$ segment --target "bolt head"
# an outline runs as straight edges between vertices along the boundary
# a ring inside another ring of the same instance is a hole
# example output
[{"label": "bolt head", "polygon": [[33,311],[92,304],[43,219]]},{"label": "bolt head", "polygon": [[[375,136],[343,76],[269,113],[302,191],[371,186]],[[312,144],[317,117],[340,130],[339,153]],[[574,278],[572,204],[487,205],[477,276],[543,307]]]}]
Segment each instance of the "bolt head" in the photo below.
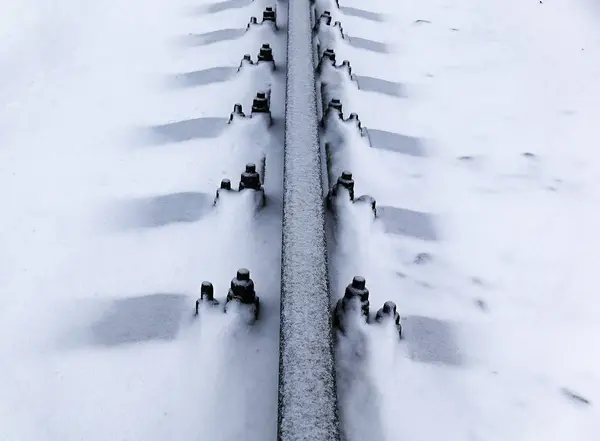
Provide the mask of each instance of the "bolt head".
[{"label": "bolt head", "polygon": [[214,297],[214,290],[213,286],[210,282],[206,281],[203,281],[201,285],[201,298],[203,298],[206,296],[208,300],[212,300]]},{"label": "bolt head", "polygon": [[335,61],[335,57],[336,58],[334,50],[330,48],[327,48],[323,53],[323,57],[330,59],[331,61]]},{"label": "bolt head", "polygon": [[236,277],[238,280],[242,280],[246,281],[250,280],[250,273],[248,269],[244,268],[239,268],[241,269],[238,269]]},{"label": "bolt head", "polygon": [[340,100],[334,98],[333,100],[332,98],[329,104],[329,108],[330,108],[337,110],[341,115],[342,109],[342,104]]},{"label": "bolt head", "polygon": [[364,289],[366,285],[366,281],[364,277],[360,276],[355,276],[353,279],[352,283],[352,287],[355,288],[360,289]]},{"label": "bolt head", "polygon": [[396,305],[394,302],[390,301],[386,301],[383,306],[383,311],[387,314],[395,314],[396,312]]}]

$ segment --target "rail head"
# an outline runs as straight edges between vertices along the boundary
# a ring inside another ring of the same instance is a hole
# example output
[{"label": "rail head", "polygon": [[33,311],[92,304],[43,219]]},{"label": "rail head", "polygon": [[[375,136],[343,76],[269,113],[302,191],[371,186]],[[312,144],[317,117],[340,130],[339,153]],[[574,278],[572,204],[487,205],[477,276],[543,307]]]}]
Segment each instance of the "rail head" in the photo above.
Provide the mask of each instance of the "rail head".
[{"label": "rail head", "polygon": [[285,122],[284,183],[282,249],[282,272],[278,441],[339,441],[340,437],[332,337],[323,197],[322,155],[319,138],[312,30],[311,0],[293,0],[288,3],[287,52],[287,72]]}]

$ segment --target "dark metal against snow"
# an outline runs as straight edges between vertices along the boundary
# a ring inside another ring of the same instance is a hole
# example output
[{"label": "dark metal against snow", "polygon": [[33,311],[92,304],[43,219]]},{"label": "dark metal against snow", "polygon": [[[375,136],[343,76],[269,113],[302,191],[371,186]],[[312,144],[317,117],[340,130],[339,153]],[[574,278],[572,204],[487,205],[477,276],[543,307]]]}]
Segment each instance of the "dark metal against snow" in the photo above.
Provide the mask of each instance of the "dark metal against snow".
[{"label": "dark metal against snow", "polygon": [[295,0],[288,3],[287,81],[286,90],[282,267],[278,441],[336,441],[340,439],[335,380],[325,236],[321,158],[318,132],[310,5],[309,0]]}]

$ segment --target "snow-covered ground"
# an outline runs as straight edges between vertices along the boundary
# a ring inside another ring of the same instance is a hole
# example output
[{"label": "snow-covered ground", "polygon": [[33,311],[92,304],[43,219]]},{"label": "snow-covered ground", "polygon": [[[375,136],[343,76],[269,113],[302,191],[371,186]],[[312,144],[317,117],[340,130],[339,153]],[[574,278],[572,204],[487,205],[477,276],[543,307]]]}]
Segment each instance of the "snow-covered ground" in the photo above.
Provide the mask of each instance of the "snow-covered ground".
[{"label": "snow-covered ground", "polygon": [[[342,215],[341,239],[333,256],[335,296],[339,297],[355,273],[365,276],[371,293],[371,310],[377,310],[386,299],[395,301],[405,322],[406,341],[400,343],[375,325],[367,328],[371,351],[367,366],[354,378],[352,389],[341,395],[346,429],[355,440],[384,433],[387,440],[597,440],[600,436],[600,352],[598,346],[600,302],[597,298],[600,226],[600,163],[597,148],[600,130],[596,120],[600,109],[600,12],[591,2],[570,0],[471,2],[466,0],[363,2],[344,0],[341,5],[388,15],[385,22],[367,13],[341,14],[345,33],[391,45],[387,54],[341,44],[336,49],[338,60],[350,59],[354,73],[401,83],[405,98],[348,89],[343,101],[346,114],[357,112],[365,126],[420,138],[423,150],[405,154],[369,148],[356,139],[338,159],[337,169],[351,168],[358,194],[373,195],[379,204],[426,213],[422,220],[433,223],[436,233],[427,240],[386,234],[381,220],[370,226],[367,213],[355,209]],[[341,365],[354,353],[341,350]]]},{"label": "snow-covered ground", "polygon": [[[259,16],[267,1],[232,0],[216,6],[208,1],[4,0],[0,19],[0,259],[0,439],[26,441],[105,440],[263,440],[276,438],[282,155],[283,73],[235,72],[243,53],[255,58],[260,45],[270,39],[279,65],[286,42],[262,29],[242,34],[250,15]],[[596,441],[600,436],[600,362],[596,262],[600,260],[599,236],[600,167],[598,159],[600,96],[600,9],[592,0],[500,0],[342,1],[337,15],[350,39],[337,45],[338,61],[349,59],[361,89],[344,91],[344,112],[357,112],[366,127],[419,138],[421,144],[408,140],[402,153],[370,148],[356,140],[333,166],[353,170],[357,193],[374,195],[379,206],[405,209],[395,222],[408,221],[407,213],[420,212],[419,223],[433,225],[433,233],[420,238],[386,233],[383,217],[371,225],[368,209],[345,207],[330,260],[335,299],[356,273],[366,276],[373,313],[387,300],[395,301],[404,320],[406,340],[398,343],[391,328],[365,326],[369,351],[366,363],[345,377],[356,365],[351,345],[338,346],[342,415],[350,439],[493,441],[536,440]],[[261,321],[250,332],[216,310],[203,310],[199,320],[192,315],[200,281],[211,280],[221,301],[237,267],[248,266],[261,299]],[[212,209],[213,193],[224,176],[236,186],[244,164],[259,159],[267,153],[265,188],[269,203],[256,217],[243,196]],[[259,126],[236,125],[222,130],[234,103],[241,102],[248,113],[253,95],[271,82],[274,125],[268,134]]]},{"label": "snow-covered ground", "polygon": [[[241,3],[239,8],[218,11],[209,1],[59,1],[20,0],[3,2],[0,25],[0,195],[3,205],[0,227],[0,440],[67,440],[266,439],[276,434],[282,165],[282,127],[284,68],[272,80],[272,112],[278,120],[268,134],[261,125],[225,124],[236,101],[249,113],[252,98],[268,79],[247,71],[222,83],[224,71],[233,76],[245,52],[255,60],[261,44],[270,38],[278,64],[284,61],[285,33],[276,37],[260,30],[226,32],[210,45],[201,34],[224,29],[245,29],[251,15],[260,17],[267,2]],[[209,310],[194,320],[194,306],[202,279],[211,281],[221,302],[238,267],[249,267],[261,300],[261,321],[250,331],[242,329],[228,316]],[[264,152],[267,156],[267,206],[255,217],[247,197],[230,198],[213,209],[212,202],[221,178],[229,177],[236,188],[246,162],[259,162]],[[169,124],[198,118],[221,118],[207,121],[204,132],[194,131],[203,121],[187,126]],[[216,76],[203,70],[223,66]]]}]

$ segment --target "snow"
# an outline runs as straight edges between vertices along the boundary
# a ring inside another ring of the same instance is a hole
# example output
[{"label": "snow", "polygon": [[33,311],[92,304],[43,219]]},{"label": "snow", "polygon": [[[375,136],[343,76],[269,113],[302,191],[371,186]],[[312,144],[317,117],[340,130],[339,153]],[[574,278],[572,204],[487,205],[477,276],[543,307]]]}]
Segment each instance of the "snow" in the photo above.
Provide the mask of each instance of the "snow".
[{"label": "snow", "polygon": [[[14,440],[263,440],[277,437],[280,291],[283,194],[284,70],[236,70],[245,52],[255,57],[262,42],[271,42],[278,68],[285,64],[285,4],[278,4],[280,33],[263,26],[243,33],[251,15],[259,17],[268,2],[235,0],[217,4],[206,1],[4,0],[0,22],[0,198],[3,202],[0,231],[0,439]],[[384,209],[373,223],[368,205],[342,205],[328,245],[332,303],[356,274],[365,276],[373,314],[388,299],[398,304],[406,339],[398,342],[394,326],[358,324],[359,334],[338,340],[335,353],[342,429],[348,440],[557,440],[596,441],[600,437],[597,273],[600,171],[597,158],[600,58],[600,8],[591,0],[458,0],[342,2],[339,12],[320,0],[317,13],[326,7],[342,25],[347,38],[333,38],[338,62],[349,59],[357,81],[338,88],[346,116],[357,111],[364,127],[381,134],[372,149],[352,124],[335,128],[346,143],[332,158],[332,178],[344,168],[353,171],[357,195],[370,194]],[[249,267],[261,301],[261,320],[251,329],[242,326],[236,316],[203,307],[199,318],[192,316],[201,281],[210,279],[221,302],[238,267]],[[303,80],[292,83],[298,101],[287,102],[298,118],[288,120],[290,143],[315,148],[314,103],[305,54],[293,63]],[[219,180],[228,176],[235,187],[246,162],[259,162],[266,153],[266,207],[255,214],[252,194],[232,195],[211,206]],[[273,124],[268,131],[261,120],[226,122],[233,105],[240,101],[248,114],[255,92],[271,85]],[[296,263],[306,257],[305,243],[315,244],[319,209],[294,218],[299,236],[288,236]],[[311,428],[287,433],[297,437],[336,436],[331,412],[321,426],[309,426],[311,419],[283,424]],[[410,221],[397,213],[416,213],[435,230],[428,238],[417,237],[401,224],[392,236],[387,226]],[[319,161],[296,162],[295,179],[318,194]],[[296,376],[316,357],[305,348],[293,356]],[[325,260],[315,258],[312,276],[323,294]],[[382,147],[388,133],[405,135],[395,152]],[[325,357],[322,366],[330,368],[325,335],[312,333]],[[299,274],[287,280],[303,293],[313,288]],[[303,210],[303,193],[288,188],[295,212]],[[311,397],[308,382],[296,397],[304,405]],[[313,303],[322,325],[327,321],[322,303]],[[296,37],[306,41],[305,22],[299,19]],[[322,397],[334,386],[324,370]],[[307,406],[304,415],[319,416],[317,407]],[[297,326],[307,323],[296,309]],[[301,10],[309,2],[291,2]]]},{"label": "snow", "polygon": [[[600,305],[594,295],[599,282],[592,262],[598,261],[598,171],[596,146],[600,128],[593,122],[599,109],[598,12],[589,2],[560,0],[473,3],[468,1],[394,2],[373,1],[368,6],[349,0],[342,5],[385,15],[388,21],[381,23],[337,12],[332,20],[341,20],[345,33],[389,44],[391,54],[362,50],[339,40],[335,48],[338,61],[349,59],[354,73],[401,83],[406,93],[406,98],[361,91],[348,82],[341,97],[345,115],[356,111],[365,126],[420,138],[425,149],[422,157],[370,148],[355,130],[334,160],[333,169],[353,171],[357,193],[375,196],[378,206],[389,206],[427,213],[440,239],[435,241],[385,234],[381,219],[372,224],[368,214],[351,205],[338,222],[332,257],[332,292],[338,299],[353,275],[366,276],[373,314],[387,299],[395,301],[405,322],[406,341],[397,342],[392,332],[372,324],[366,328],[368,356],[342,401],[343,425],[349,439],[365,439],[364,432],[386,434],[378,439],[451,440],[575,439],[595,441],[600,435],[600,386],[597,318]],[[353,353],[338,346],[338,371]],[[364,403],[360,412],[356,410],[356,402]],[[416,259],[425,252],[431,259]]]},{"label": "snow", "polygon": [[[207,14],[198,9],[210,2],[125,2],[60,0],[51,4],[32,0],[6,3],[0,23],[3,45],[0,54],[0,192],[4,207],[0,223],[2,243],[0,250],[0,372],[0,439],[38,440],[85,440],[262,439],[275,436],[277,424],[277,383],[283,151],[281,121],[265,133],[262,124],[232,125],[215,138],[157,141],[152,126],[204,117],[227,118],[236,101],[248,106],[262,79],[245,76],[223,83],[184,88],[172,85],[175,75],[218,66],[236,67],[247,51],[254,60],[265,35],[250,33],[238,39],[200,47],[182,43],[189,34],[234,27],[245,28],[251,15],[259,15],[265,5],[258,1],[240,9]],[[194,305],[202,279],[214,283],[216,297],[223,301],[229,284],[238,267],[249,267],[261,300],[261,321],[251,330],[243,329],[229,316],[211,310],[194,320]],[[244,194],[212,209],[211,203],[220,180],[228,176],[236,187],[245,162],[260,160],[263,151],[267,153],[266,207],[254,216],[251,201]],[[282,121],[284,78],[278,75],[272,81],[272,115]],[[279,35],[274,42],[274,55],[281,66],[285,57]],[[174,222],[195,215],[194,222]],[[204,213],[197,209],[207,201]]]},{"label": "snow", "polygon": [[329,304],[329,287],[327,279],[326,241],[324,224],[322,168],[317,121],[317,104],[315,86],[310,8],[308,0],[300,0],[289,3],[288,38],[288,64],[286,96],[284,208],[283,213],[282,264],[281,352],[279,401],[280,406],[278,438],[285,441],[300,440],[335,440],[339,438]]}]

